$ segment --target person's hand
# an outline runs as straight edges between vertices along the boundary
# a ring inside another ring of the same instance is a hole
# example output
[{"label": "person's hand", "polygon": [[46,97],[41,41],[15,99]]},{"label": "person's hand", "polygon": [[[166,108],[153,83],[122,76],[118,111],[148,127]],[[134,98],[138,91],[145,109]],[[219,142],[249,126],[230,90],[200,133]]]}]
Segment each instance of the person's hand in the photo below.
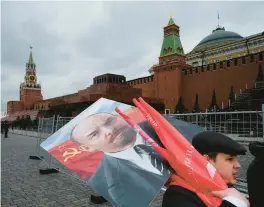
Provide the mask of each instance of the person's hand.
[{"label": "person's hand", "polygon": [[227,188],[227,189],[220,191],[215,191],[211,192],[212,195],[221,199],[221,200],[225,200],[223,199],[227,197],[230,197],[228,196],[233,197],[245,202],[248,205],[246,206],[250,206],[249,202],[239,191],[234,188]]}]

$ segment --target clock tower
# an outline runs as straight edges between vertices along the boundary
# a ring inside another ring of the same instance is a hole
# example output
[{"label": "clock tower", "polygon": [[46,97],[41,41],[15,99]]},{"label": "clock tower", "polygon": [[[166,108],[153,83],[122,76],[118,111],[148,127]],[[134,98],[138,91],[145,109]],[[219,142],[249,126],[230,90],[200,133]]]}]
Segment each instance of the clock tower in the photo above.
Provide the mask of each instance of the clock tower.
[{"label": "clock tower", "polygon": [[26,73],[24,78],[24,82],[20,84],[20,101],[23,102],[25,109],[33,109],[34,103],[43,99],[41,91],[41,85],[37,83],[36,69],[36,65],[33,59],[32,48],[31,46],[30,48],[30,53],[28,62],[26,64]]}]

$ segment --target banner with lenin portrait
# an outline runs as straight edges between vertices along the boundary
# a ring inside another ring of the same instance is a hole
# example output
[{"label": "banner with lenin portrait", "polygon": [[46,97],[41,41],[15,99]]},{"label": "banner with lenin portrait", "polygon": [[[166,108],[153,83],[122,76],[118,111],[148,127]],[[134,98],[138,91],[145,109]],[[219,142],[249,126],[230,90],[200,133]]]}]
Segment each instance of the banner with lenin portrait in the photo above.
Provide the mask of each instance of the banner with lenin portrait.
[{"label": "banner with lenin portrait", "polygon": [[147,144],[137,131],[130,127],[124,119],[114,110],[118,107],[124,114],[128,115],[135,122],[158,143],[160,143],[157,136],[153,134],[152,128],[138,109],[132,106],[102,98],[96,102],[40,144],[47,151],[55,158],[68,168],[79,175],[83,179],[88,179],[87,184],[110,202],[114,207],[144,207],[149,206],[155,197],[171,175],[171,169],[166,161],[155,151],[151,145]]}]

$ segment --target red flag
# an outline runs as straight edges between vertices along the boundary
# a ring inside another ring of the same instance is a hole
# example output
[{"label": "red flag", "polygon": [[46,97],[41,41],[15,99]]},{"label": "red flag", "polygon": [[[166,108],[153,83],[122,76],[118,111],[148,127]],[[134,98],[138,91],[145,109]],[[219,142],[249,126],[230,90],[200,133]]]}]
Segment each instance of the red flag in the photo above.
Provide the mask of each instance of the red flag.
[{"label": "red flag", "polygon": [[100,151],[92,151],[92,152],[80,150],[78,144],[72,142],[72,140],[68,140],[63,143],[54,147],[53,148],[49,150],[49,153],[58,160],[64,165],[81,176],[83,179],[87,177],[92,175],[98,166],[100,162],[103,157],[104,153]]},{"label": "red flag", "polygon": [[[222,190],[227,188],[226,182],[220,176],[212,165],[189,143],[181,133],[166,120],[163,116],[150,106],[140,97],[139,102],[135,99],[132,100],[138,108],[146,118],[158,135],[160,139],[165,147],[165,149],[155,144],[148,136],[141,132],[141,134],[145,140],[149,142],[165,159],[167,159],[171,166],[177,173],[181,177],[172,179],[187,188],[192,189],[196,192],[201,199],[209,206],[215,206],[220,205],[220,200],[208,194],[210,192],[216,190]],[[116,111],[133,127],[137,129],[139,133],[141,131],[128,117],[124,115],[117,109]]]}]

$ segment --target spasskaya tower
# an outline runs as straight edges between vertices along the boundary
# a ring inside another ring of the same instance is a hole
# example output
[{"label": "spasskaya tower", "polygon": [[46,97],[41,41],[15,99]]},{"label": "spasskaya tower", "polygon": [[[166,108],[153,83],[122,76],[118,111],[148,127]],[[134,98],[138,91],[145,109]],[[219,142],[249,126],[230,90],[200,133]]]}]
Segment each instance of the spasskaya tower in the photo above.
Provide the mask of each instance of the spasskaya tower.
[{"label": "spasskaya tower", "polygon": [[20,101],[23,102],[25,110],[26,109],[33,109],[33,107],[34,103],[38,101],[43,100],[43,98],[41,90],[41,85],[37,83],[36,66],[36,65],[33,59],[32,48],[31,46],[30,48],[30,53],[28,61],[26,64],[26,73],[24,77],[24,82],[20,84]]}]

